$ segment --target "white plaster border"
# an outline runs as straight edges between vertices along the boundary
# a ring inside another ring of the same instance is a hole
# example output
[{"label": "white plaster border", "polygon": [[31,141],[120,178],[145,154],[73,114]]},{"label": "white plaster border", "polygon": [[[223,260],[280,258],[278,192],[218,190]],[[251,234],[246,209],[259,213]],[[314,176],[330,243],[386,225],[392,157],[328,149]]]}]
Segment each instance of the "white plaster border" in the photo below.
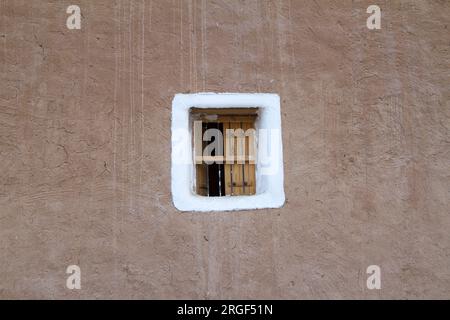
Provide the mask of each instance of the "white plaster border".
[{"label": "white plaster border", "polygon": [[[172,199],[175,207],[181,211],[218,211],[241,210],[272,208],[278,208],[284,205],[285,200],[282,144],[280,106],[280,98],[278,94],[260,93],[197,93],[195,94],[176,94],[172,102],[172,130],[171,181]],[[205,197],[194,193],[194,167],[193,162],[192,131],[189,118],[189,112],[192,107],[201,108],[259,108],[259,114],[255,129],[265,129],[278,134],[270,134],[272,156],[264,158],[259,156],[262,149],[260,144],[262,140],[258,141],[258,154],[256,168],[256,182],[257,186],[256,195],[244,196]]]}]

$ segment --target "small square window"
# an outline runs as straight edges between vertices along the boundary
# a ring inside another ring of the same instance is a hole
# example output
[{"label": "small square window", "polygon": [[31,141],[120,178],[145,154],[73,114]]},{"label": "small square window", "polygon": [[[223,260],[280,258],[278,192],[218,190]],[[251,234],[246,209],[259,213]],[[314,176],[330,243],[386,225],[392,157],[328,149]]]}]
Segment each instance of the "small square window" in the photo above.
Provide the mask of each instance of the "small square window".
[{"label": "small square window", "polygon": [[190,114],[194,133],[193,142],[196,177],[195,190],[196,194],[210,197],[221,196],[256,195],[256,148],[257,150],[255,124],[257,117],[258,108],[190,108]]},{"label": "small square window", "polygon": [[172,104],[172,196],[175,207],[182,211],[214,211],[237,210],[281,207],[284,203],[283,170],[280,107],[278,94],[223,94],[201,93],[199,94],[176,94]]}]

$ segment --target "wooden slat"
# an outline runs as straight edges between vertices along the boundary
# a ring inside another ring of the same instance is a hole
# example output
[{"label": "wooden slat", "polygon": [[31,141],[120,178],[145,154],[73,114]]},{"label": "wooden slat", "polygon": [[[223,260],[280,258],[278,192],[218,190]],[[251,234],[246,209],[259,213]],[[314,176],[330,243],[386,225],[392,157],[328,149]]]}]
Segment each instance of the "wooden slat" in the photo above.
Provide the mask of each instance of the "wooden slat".
[{"label": "wooden slat", "polygon": [[[250,194],[249,175],[250,175],[249,168],[249,162],[247,161],[245,161],[244,168],[244,174],[243,178],[244,182],[244,186],[243,190],[246,195]],[[246,136],[245,138],[245,145],[244,150],[246,158],[248,157],[249,145],[249,140]],[[242,126],[243,131],[244,129],[244,133],[249,128],[250,124],[246,123],[243,123]]]},{"label": "wooden slat", "polygon": [[[247,185],[246,190],[246,194],[251,195],[255,194],[256,192],[256,171],[255,173],[256,167],[253,161],[247,161],[246,165],[248,174],[246,174],[246,179]],[[246,155],[250,157],[250,142],[252,141],[250,137],[246,137]],[[247,124],[246,129],[244,130],[253,129],[254,129],[254,123],[250,124]]]},{"label": "wooden slat", "polygon": [[247,122],[251,123],[255,121],[256,117],[256,115],[241,116],[242,115],[227,115],[225,116],[217,116],[214,120],[213,118],[201,117],[200,119],[205,122],[218,122],[222,123],[227,122],[236,122],[240,123]]},{"label": "wooden slat", "polygon": [[[224,164],[225,184],[225,195],[230,195],[232,194],[231,189],[232,191],[231,184],[231,164]],[[226,134],[226,130],[230,128],[230,127],[229,123],[223,123],[224,144],[224,156],[228,155],[227,154],[227,143],[229,138],[228,138]]]},{"label": "wooden slat", "polygon": [[[201,163],[202,161],[207,162],[212,162],[220,164],[224,163],[226,159],[225,156],[199,156],[194,159],[196,159],[196,163]],[[251,160],[249,156],[246,154],[244,158],[240,158],[244,161],[248,162]],[[225,144],[224,147],[225,149]]]},{"label": "wooden slat", "polygon": [[206,165],[201,164],[197,164],[196,167],[196,194],[206,196],[207,194],[206,169]]},{"label": "wooden slat", "polygon": [[258,108],[195,108],[195,107],[190,109],[190,113],[193,114],[217,115],[245,115],[243,116],[252,115],[257,115],[258,111]]},{"label": "wooden slat", "polygon": [[[200,142],[194,143],[195,147],[196,179],[196,190],[198,195],[208,195],[207,176],[207,167],[203,161],[213,161],[216,163],[221,163],[227,161],[223,166],[223,170],[225,191],[225,195],[252,195],[256,193],[256,164],[250,160],[250,138],[245,136],[245,157],[238,162],[238,140],[235,135],[227,136],[226,130],[231,129],[236,130],[241,128],[244,132],[254,127],[257,114],[257,107],[252,110],[235,108],[231,109],[195,109],[193,119],[200,120],[205,124],[208,122],[217,122],[222,123],[223,127],[224,141],[224,155],[220,156],[202,157],[199,152]],[[226,157],[229,148],[235,158],[231,160]],[[207,145],[204,141],[200,151]]]},{"label": "wooden slat", "polygon": [[193,138],[194,148],[195,162],[196,164],[200,164],[202,163],[202,159],[201,159],[203,152],[203,133],[202,122],[200,121],[194,121],[194,131]]},{"label": "wooden slat", "polygon": [[[242,195],[243,193],[243,164],[238,164],[236,160],[232,166],[233,184],[233,195]],[[238,143],[236,138],[234,137],[234,151],[235,161],[237,157],[238,144],[237,146],[237,142]],[[236,123],[232,122],[234,123],[230,123],[231,128],[235,130],[242,128],[240,123]]]},{"label": "wooden slat", "polygon": [[196,157],[196,162],[202,162],[202,161],[210,163],[216,163],[220,164],[223,163],[224,159],[224,156],[198,156],[200,157]]}]

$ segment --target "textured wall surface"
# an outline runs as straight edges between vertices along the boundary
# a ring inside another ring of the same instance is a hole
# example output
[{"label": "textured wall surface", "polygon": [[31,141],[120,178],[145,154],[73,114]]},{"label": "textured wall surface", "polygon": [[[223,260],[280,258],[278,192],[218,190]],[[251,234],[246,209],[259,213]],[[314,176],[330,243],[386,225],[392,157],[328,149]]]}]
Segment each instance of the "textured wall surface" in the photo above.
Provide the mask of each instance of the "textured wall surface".
[{"label": "textured wall surface", "polygon": [[[367,30],[367,8],[374,1],[218,0],[168,1],[0,0],[0,298],[433,298],[450,298],[450,30],[450,5],[448,1],[385,0],[377,1],[382,10],[382,30]],[[283,131],[286,203],[283,209],[216,213],[180,213],[172,206],[170,190],[170,104],[175,92],[235,92],[273,92],[281,95]],[[82,290],[67,290],[65,267],[73,264],[81,266]],[[82,12],[82,30],[66,29],[66,7],[78,3]],[[381,266],[382,290],[366,289],[366,267],[373,264]]]}]

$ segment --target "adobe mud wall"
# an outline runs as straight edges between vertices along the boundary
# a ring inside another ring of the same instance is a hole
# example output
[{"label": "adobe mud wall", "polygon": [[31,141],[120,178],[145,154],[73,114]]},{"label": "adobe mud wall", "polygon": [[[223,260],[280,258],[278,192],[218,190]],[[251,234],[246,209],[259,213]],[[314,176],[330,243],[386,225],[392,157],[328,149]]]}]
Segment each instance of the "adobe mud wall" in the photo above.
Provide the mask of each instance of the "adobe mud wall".
[{"label": "adobe mud wall", "polygon": [[[450,5],[448,1],[287,1],[183,1],[88,1],[0,0],[0,298],[329,298],[450,298],[449,134],[450,124],[449,30]],[[282,209],[216,213],[182,213],[173,208],[170,191],[170,103],[177,92],[273,92],[281,95],[286,203]],[[366,267],[379,264],[382,275],[381,291],[366,289]],[[368,30],[366,7],[377,3],[382,9],[382,30]],[[80,5],[82,17],[81,31],[66,29],[67,7],[71,4]],[[66,267],[73,264],[81,266],[81,290],[66,289]]]}]

